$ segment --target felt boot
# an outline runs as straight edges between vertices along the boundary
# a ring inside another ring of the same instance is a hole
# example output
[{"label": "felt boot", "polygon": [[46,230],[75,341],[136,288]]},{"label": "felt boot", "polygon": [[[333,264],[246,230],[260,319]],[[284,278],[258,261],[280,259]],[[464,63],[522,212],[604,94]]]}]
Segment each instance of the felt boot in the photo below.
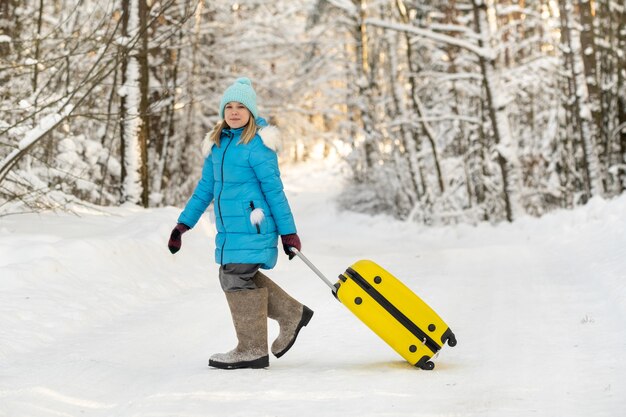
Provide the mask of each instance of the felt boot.
[{"label": "felt boot", "polygon": [[267,317],[268,291],[264,288],[259,288],[252,290],[244,290],[225,293],[231,313],[238,340],[238,346],[230,352],[211,355],[208,366],[224,369],[255,368],[264,368],[269,366],[267,334]]},{"label": "felt boot", "polygon": [[277,321],[280,328],[279,335],[272,344],[271,349],[272,353],[278,358],[284,355],[293,345],[301,328],[307,325],[313,315],[313,311],[290,296],[280,287],[263,273],[257,272],[253,279],[257,287],[262,288],[267,288],[268,292],[268,317]]}]

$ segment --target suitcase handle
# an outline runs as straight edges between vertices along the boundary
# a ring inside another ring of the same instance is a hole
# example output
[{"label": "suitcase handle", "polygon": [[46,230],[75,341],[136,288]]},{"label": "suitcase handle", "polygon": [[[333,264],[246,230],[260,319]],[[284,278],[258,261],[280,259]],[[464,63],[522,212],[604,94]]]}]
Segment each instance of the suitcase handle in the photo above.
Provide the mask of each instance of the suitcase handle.
[{"label": "suitcase handle", "polygon": [[323,274],[319,269],[312,264],[312,262],[299,251],[294,247],[289,247],[289,250],[297,256],[314,272],[324,281],[327,286],[331,288],[334,294],[337,290],[335,287]]}]

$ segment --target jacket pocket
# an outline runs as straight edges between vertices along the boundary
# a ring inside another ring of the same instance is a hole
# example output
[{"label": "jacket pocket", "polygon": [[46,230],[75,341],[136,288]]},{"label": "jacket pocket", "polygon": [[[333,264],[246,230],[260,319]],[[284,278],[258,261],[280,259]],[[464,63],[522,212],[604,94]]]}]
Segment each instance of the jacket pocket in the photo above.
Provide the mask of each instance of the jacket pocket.
[{"label": "jacket pocket", "polygon": [[245,214],[246,212],[246,221],[248,228],[249,233],[260,234],[261,232],[261,227],[264,221],[265,214],[262,208],[257,205],[254,201],[251,200],[243,203],[244,209]]},{"label": "jacket pocket", "polygon": [[250,233],[259,234],[263,234],[276,233],[276,226],[270,210],[266,203],[262,200],[249,200],[243,203],[247,218],[246,220]]}]

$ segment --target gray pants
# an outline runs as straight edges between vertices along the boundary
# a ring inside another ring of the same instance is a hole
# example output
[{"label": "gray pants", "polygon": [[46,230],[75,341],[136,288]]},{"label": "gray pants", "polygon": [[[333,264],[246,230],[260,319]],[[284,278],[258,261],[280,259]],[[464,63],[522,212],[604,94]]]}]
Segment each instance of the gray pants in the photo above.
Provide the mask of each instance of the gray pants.
[{"label": "gray pants", "polygon": [[262,264],[247,264],[231,263],[227,264],[221,265],[219,271],[219,277],[221,286],[224,292],[232,292],[236,291],[256,289],[257,287],[252,279]]}]

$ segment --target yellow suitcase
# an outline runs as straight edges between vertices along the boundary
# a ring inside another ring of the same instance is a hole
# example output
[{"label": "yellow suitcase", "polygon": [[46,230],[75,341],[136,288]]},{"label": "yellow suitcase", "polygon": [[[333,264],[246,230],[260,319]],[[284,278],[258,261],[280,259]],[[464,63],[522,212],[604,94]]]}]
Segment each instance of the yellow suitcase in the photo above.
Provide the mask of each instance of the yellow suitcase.
[{"label": "yellow suitcase", "polygon": [[435,367],[431,360],[446,343],[453,348],[457,343],[456,337],[445,322],[422,300],[399,280],[379,265],[369,260],[361,260],[350,266],[334,285],[300,252],[292,248],[293,252],[301,258],[333,291],[335,297],[359,318],[365,324],[406,360],[413,365],[422,369],[431,370]]},{"label": "yellow suitcase", "polygon": [[430,370],[434,368],[434,363],[430,360],[447,342],[449,346],[455,346],[457,342],[455,336],[446,323],[421,299],[399,280],[383,268],[370,260],[360,260],[347,269],[335,285],[337,298],[364,323],[408,362],[422,369]]}]

